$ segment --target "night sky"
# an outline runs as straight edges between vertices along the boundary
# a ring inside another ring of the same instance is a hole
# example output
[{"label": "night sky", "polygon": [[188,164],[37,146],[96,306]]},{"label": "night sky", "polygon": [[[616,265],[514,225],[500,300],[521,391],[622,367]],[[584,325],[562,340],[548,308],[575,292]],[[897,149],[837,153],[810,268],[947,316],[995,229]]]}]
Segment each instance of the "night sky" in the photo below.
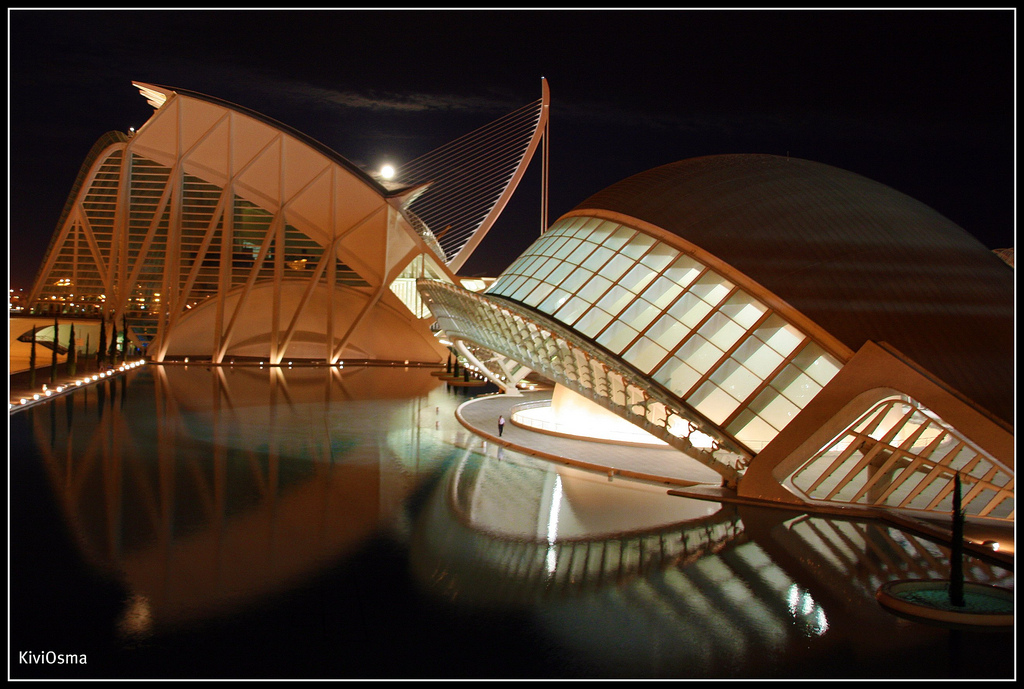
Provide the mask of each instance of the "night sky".
[{"label": "night sky", "polygon": [[[94,142],[106,131],[141,127],[153,112],[130,82],[136,80],[197,91],[248,107],[302,131],[367,170],[414,158],[539,98],[543,76],[551,87],[550,221],[610,184],[656,166],[696,156],[732,153],[786,154],[847,169],[890,186],[934,208],[992,248],[1014,246],[1014,44],[1015,11],[250,11],[127,11],[9,10],[9,212],[10,286],[27,290],[34,278],[79,167]],[[533,241],[539,231],[539,159],[507,210],[462,272],[495,275]]]}]

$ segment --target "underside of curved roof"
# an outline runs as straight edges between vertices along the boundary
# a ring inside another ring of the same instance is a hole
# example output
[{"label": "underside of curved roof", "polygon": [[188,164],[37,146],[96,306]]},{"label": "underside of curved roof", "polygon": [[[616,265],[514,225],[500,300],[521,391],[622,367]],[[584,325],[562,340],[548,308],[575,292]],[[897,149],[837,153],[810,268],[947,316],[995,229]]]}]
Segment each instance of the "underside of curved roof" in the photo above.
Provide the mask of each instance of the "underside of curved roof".
[{"label": "underside of curved roof", "polygon": [[779,297],[855,351],[869,340],[889,343],[956,390],[1011,425],[1013,421],[1013,270],[964,230],[925,205],[886,186],[850,172],[811,161],[766,155],[722,155],[685,160],[643,172],[604,189],[580,204],[574,212],[599,209],[627,215],[662,228],[709,252]]},{"label": "underside of curved roof", "polygon": [[137,82],[133,82],[155,109],[159,109],[166,98],[175,93],[237,112],[269,126],[305,144],[332,162],[338,165],[384,196],[395,195],[400,196],[409,190],[404,188],[390,190],[361,168],[314,138],[288,125],[246,107],[218,98],[187,89]]}]

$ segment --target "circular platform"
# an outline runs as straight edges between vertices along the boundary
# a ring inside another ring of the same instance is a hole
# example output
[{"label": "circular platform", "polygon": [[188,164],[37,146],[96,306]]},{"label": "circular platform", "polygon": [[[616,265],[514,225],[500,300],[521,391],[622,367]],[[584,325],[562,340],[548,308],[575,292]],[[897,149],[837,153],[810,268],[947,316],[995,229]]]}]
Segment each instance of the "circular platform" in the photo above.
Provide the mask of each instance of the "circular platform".
[{"label": "circular platform", "polygon": [[876,598],[882,606],[897,614],[925,621],[972,627],[998,627],[1013,626],[1014,614],[1014,595],[1012,590],[989,585],[970,582],[964,582],[964,606],[954,606],[949,600],[949,580],[895,580],[882,585],[876,592]]}]

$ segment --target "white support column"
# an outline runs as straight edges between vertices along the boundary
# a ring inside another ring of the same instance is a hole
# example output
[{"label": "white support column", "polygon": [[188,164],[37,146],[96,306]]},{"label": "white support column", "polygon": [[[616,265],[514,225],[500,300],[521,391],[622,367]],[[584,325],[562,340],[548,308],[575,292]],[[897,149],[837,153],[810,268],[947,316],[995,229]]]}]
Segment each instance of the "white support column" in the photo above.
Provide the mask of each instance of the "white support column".
[{"label": "white support column", "polygon": [[331,256],[330,252],[326,251],[322,255],[316,266],[313,274],[307,282],[301,298],[296,307],[285,333],[281,343],[281,350],[282,358],[286,356],[288,348],[298,326],[299,319],[306,308],[313,294],[318,286],[326,265],[329,261]]},{"label": "white support column", "polygon": [[130,204],[131,162],[132,156],[130,142],[122,155],[118,185],[118,200],[115,210],[115,216],[111,231],[108,282],[106,289],[107,298],[103,308],[104,312],[111,310],[116,312],[122,308],[123,301],[128,297],[122,294],[125,288],[128,235],[130,224]]}]

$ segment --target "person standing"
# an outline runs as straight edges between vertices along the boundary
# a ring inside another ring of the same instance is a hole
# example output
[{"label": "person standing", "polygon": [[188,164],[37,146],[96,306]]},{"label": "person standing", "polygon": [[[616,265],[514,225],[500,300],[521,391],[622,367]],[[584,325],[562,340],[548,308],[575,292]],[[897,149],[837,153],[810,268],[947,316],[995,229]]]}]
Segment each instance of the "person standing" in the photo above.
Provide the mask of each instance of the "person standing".
[{"label": "person standing", "polygon": [[499,436],[500,438],[502,435],[505,422],[505,421],[503,416],[499,416],[498,424]]}]

